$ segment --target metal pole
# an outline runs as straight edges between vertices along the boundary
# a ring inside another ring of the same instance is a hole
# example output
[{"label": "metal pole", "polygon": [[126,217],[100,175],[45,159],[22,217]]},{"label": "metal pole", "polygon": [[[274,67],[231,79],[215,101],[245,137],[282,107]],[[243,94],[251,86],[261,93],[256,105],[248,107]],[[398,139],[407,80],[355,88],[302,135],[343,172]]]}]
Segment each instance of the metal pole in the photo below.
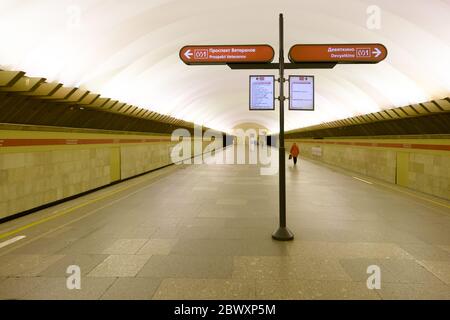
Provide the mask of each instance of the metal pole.
[{"label": "metal pole", "polygon": [[286,227],[286,192],[285,169],[285,154],[284,131],[284,103],[285,99],[284,92],[284,37],[283,14],[279,14],[279,39],[280,43],[279,54],[279,71],[280,93],[279,99],[280,103],[280,122],[279,145],[279,216],[279,227],[272,235],[273,239],[283,241],[292,240],[294,237],[293,233]]}]

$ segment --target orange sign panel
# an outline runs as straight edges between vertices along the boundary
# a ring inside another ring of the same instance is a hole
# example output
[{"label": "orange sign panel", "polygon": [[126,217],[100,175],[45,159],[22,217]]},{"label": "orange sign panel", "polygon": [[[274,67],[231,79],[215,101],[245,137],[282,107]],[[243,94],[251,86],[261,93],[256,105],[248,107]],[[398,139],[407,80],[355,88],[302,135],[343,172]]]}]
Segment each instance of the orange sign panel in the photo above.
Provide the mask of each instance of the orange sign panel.
[{"label": "orange sign panel", "polygon": [[289,55],[289,60],[295,63],[306,62],[326,62],[349,63],[377,63],[385,59],[387,55],[387,50],[385,46],[381,44],[311,44],[298,44],[290,48]]},{"label": "orange sign panel", "polygon": [[188,65],[201,64],[216,64],[239,63],[270,63],[274,57],[274,49],[268,45],[197,45],[195,46],[186,46],[181,49],[179,55],[182,61]]}]

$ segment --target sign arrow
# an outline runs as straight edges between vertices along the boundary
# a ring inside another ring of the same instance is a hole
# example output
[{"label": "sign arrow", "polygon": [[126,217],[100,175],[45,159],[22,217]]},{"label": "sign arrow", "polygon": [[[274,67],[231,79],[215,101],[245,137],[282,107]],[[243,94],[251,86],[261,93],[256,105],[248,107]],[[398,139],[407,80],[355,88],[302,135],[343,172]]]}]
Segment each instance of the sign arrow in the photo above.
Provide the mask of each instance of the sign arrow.
[{"label": "sign arrow", "polygon": [[371,53],[376,55],[374,56],[377,58],[378,58],[382,52],[377,48],[375,46],[374,50],[376,50]]},{"label": "sign arrow", "polygon": [[190,59],[193,54],[190,49],[188,50],[184,53],[184,54],[187,59]]}]

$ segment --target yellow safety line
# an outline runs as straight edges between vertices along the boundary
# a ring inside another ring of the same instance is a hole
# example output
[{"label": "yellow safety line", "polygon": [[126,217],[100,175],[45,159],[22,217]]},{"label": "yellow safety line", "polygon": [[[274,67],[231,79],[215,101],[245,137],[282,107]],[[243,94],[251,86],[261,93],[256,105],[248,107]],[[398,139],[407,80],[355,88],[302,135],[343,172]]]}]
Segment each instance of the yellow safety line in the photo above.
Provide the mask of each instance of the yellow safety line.
[{"label": "yellow safety line", "polygon": [[98,201],[117,193],[129,188],[130,186],[129,187],[120,189],[89,201],[87,201],[79,205],[77,205],[62,211],[61,212],[54,215],[34,222],[16,229],[5,233],[0,235],[0,239],[10,236],[30,228],[41,224],[67,214],[74,211],[75,210],[81,208]]},{"label": "yellow safety line", "polygon": [[0,235],[0,239],[2,239],[18,233],[25,230],[30,228],[52,220],[72,212],[88,205],[99,201],[106,198],[123,191],[131,188],[139,184],[147,182],[144,180],[113,191],[106,194],[100,196],[96,198],[85,202],[62,211],[56,214],[31,223]]},{"label": "yellow safety line", "polygon": [[0,256],[3,256],[15,250],[34,242],[38,240],[63,228],[81,220],[99,211],[125,199],[151,186],[152,185],[148,185],[135,191],[117,199],[109,202],[106,204],[88,212],[64,224],[58,226],[43,233],[39,234],[25,242],[20,243],[17,245],[8,249],[8,250],[0,252]]}]

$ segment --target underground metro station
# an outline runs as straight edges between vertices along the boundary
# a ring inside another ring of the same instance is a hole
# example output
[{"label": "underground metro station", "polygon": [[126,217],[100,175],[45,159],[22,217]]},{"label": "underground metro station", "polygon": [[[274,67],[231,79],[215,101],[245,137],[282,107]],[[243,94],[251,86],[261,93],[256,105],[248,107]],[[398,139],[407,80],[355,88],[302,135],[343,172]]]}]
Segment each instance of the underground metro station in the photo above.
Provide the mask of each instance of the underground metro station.
[{"label": "underground metro station", "polygon": [[[450,300],[450,5],[447,1],[429,0],[397,1],[268,1],[144,0],[116,1],[95,0],[31,1],[0,0],[0,255],[0,300],[240,300],[248,301],[323,300]],[[180,306],[174,313],[188,315],[204,310]],[[272,313],[272,302],[257,311]]]}]

